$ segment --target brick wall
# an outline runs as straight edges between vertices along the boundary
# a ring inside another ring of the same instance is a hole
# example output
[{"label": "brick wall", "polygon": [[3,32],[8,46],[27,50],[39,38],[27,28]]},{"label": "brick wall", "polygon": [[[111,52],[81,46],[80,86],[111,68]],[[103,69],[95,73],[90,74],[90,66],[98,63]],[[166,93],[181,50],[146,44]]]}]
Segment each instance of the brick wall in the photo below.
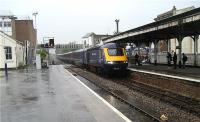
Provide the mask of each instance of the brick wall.
[{"label": "brick wall", "polygon": [[184,96],[195,99],[200,100],[200,83],[184,80],[172,78],[156,75],[144,73],[137,72],[133,72],[131,75],[131,80],[137,82],[141,83],[154,87],[168,91]]},{"label": "brick wall", "polygon": [[37,37],[36,33],[37,33],[33,26],[33,20],[16,20],[12,23],[14,23],[13,28],[13,38],[19,41],[24,42],[25,40],[29,40],[30,41],[32,46],[34,47],[36,43],[36,39]]}]

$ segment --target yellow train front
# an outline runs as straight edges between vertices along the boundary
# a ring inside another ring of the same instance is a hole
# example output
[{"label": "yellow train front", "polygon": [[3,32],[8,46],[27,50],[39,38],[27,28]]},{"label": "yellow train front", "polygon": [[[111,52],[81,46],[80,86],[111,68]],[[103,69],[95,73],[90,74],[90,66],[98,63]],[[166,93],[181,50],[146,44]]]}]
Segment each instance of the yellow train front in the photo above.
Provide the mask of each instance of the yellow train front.
[{"label": "yellow train front", "polygon": [[125,71],[128,65],[127,57],[125,52],[124,48],[119,45],[120,44],[114,43],[109,43],[102,45],[87,49],[85,58],[86,60],[85,62],[86,66],[91,68],[92,67],[99,71],[102,71],[106,73],[109,73],[113,71]]}]

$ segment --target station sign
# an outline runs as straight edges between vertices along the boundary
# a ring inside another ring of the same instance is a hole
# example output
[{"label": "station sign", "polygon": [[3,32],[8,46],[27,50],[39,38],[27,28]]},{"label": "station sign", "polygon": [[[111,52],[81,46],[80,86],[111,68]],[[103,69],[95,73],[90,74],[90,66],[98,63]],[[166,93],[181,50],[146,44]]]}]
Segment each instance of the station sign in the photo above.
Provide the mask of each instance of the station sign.
[{"label": "station sign", "polygon": [[181,46],[176,46],[176,49],[181,49]]}]

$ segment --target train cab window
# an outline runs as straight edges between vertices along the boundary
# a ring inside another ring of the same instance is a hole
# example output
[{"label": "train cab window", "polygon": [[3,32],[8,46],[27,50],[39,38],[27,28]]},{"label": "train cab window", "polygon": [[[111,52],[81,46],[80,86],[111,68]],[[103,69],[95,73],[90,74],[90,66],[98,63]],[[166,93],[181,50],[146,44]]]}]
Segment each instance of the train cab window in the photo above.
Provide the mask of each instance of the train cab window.
[{"label": "train cab window", "polygon": [[108,49],[108,54],[111,56],[123,56],[124,55],[123,50],[122,48],[111,48],[113,49]]}]

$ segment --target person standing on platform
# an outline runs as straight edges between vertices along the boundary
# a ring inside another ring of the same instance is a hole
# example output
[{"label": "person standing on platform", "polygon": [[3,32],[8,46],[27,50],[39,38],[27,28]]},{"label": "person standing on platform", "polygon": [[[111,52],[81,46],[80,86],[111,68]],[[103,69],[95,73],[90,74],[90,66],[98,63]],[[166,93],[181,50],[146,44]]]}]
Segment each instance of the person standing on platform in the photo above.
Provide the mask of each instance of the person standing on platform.
[{"label": "person standing on platform", "polygon": [[182,52],[183,57],[182,55],[183,67],[184,70],[185,68],[185,64],[187,60],[187,56],[183,53]]},{"label": "person standing on platform", "polygon": [[135,59],[135,65],[139,64],[137,65],[139,66],[140,65],[139,60],[139,56],[136,52]]},{"label": "person standing on platform", "polygon": [[167,52],[167,60],[168,66],[171,66],[171,63],[172,57],[170,52]]},{"label": "person standing on platform", "polygon": [[174,65],[174,69],[176,69],[177,65],[177,56],[176,52],[174,52],[173,61]]}]

